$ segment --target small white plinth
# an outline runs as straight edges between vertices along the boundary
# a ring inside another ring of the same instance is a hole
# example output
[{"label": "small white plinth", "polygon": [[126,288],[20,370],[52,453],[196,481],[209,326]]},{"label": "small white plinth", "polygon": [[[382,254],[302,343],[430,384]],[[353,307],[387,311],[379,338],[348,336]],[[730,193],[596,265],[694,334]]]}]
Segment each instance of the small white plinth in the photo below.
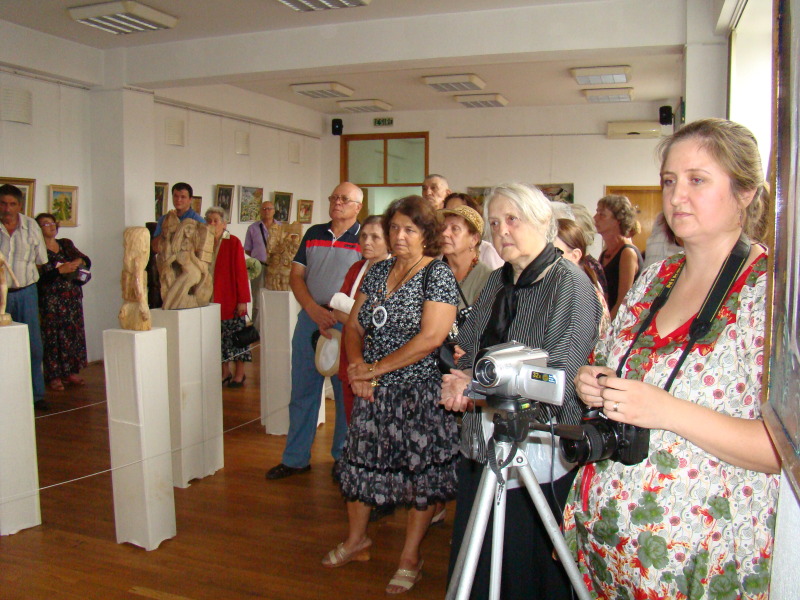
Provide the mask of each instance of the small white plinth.
[{"label": "small white plinth", "polygon": [[[275,291],[263,289],[261,293],[261,302],[259,312],[260,339],[261,405],[261,421],[265,428],[267,434],[287,435],[289,427],[289,404],[291,396],[291,353],[292,337],[300,307],[293,294],[286,291]],[[325,423],[325,386],[323,386],[318,425]]]},{"label": "small white plinth", "polygon": [[2,399],[0,403],[0,535],[10,535],[26,528],[41,525],[37,456],[31,376],[28,326],[23,324],[14,323],[0,328],[0,381],[2,385]]},{"label": "small white plinth", "polygon": [[173,310],[154,309],[150,311],[153,325],[167,328],[168,350],[169,401],[173,460],[173,481],[175,486],[186,488],[191,480],[211,475],[224,466],[221,372],[221,324],[219,303],[200,308]]},{"label": "small white plinth", "polygon": [[149,550],[157,548],[162,541],[176,536],[176,525],[172,475],[167,378],[167,331],[161,327],[150,331],[132,331],[119,329],[105,330],[103,334],[105,371],[116,534],[118,544],[128,542]]}]

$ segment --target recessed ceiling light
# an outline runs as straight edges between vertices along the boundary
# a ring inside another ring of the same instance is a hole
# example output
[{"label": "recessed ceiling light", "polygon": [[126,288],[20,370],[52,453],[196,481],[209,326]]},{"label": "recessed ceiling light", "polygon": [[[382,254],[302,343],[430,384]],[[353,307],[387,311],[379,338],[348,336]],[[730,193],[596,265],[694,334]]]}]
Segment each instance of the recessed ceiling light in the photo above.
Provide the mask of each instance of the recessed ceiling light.
[{"label": "recessed ceiling light", "polygon": [[350,97],[355,91],[337,82],[320,82],[316,83],[292,84],[290,86],[293,92],[317,99],[318,98]]},{"label": "recessed ceiling light", "polygon": [[449,92],[470,91],[483,90],[486,83],[475,74],[453,74],[455,75],[427,76],[422,78],[424,83],[439,92]]},{"label": "recessed ceiling light", "polygon": [[629,102],[633,100],[633,88],[607,88],[603,89],[585,89],[581,91],[590,103],[600,103]]},{"label": "recessed ceiling light", "polygon": [[132,0],[119,1],[68,8],[68,12],[71,18],[76,21],[112,34],[126,34],[172,28],[177,24],[177,18]]},{"label": "recessed ceiling light", "polygon": [[503,96],[499,94],[473,94],[469,95],[460,95],[454,96],[455,100],[466,107],[471,108],[502,107],[506,106],[508,104],[508,100]]},{"label": "recessed ceiling light", "polygon": [[382,112],[391,110],[392,106],[389,104],[380,100],[374,99],[367,99],[363,100],[356,100],[338,101],[337,103],[339,107],[348,112],[358,113],[361,112]]},{"label": "recessed ceiling light", "polygon": [[350,8],[354,7],[365,6],[369,4],[372,0],[276,0],[296,11],[308,12],[342,8]]},{"label": "recessed ceiling light", "polygon": [[571,73],[579,85],[604,85],[623,84],[628,83],[631,79],[631,67],[626,65],[620,66],[589,67],[569,69]]}]

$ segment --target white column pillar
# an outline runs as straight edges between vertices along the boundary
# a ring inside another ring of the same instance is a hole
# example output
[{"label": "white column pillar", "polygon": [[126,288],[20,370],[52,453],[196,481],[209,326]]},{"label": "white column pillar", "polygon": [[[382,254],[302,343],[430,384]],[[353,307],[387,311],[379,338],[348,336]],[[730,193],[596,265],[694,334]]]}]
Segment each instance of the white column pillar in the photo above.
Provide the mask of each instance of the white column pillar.
[{"label": "white column pillar", "polygon": [[685,119],[686,123],[703,118],[725,118],[727,114],[727,97],[728,49],[727,36],[715,34],[717,19],[712,2],[686,2],[687,33],[685,71]]},{"label": "white column pillar", "polygon": [[157,548],[162,541],[176,535],[176,529],[169,428],[169,413],[167,393],[167,331],[159,327],[150,331],[106,330],[103,336],[107,402],[116,534],[118,544],[128,542],[149,550]]}]

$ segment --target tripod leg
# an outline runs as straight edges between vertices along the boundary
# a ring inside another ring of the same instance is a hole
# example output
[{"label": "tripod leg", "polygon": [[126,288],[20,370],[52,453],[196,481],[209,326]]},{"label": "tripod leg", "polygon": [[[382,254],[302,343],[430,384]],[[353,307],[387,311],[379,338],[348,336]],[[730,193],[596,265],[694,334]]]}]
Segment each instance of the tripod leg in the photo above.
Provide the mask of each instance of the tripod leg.
[{"label": "tripod leg", "polygon": [[520,477],[523,481],[529,493],[537,511],[554,546],[559,558],[567,573],[577,597],[581,600],[592,600],[584,583],[577,566],[567,546],[558,524],[550,508],[532,469],[528,463],[524,453],[519,452],[515,460],[516,466]]},{"label": "tripod leg", "polygon": [[467,600],[470,594],[492,506],[497,485],[496,475],[489,468],[484,468],[465,532],[461,542],[458,556],[447,592],[446,600]]},{"label": "tripod leg", "polygon": [[[489,600],[500,600],[504,544],[504,536],[506,512],[507,490],[506,485],[500,486],[495,484],[496,491],[494,504],[491,559]],[[495,446],[497,455],[497,462],[501,463],[512,449],[512,444],[504,442],[496,442]],[[501,471],[504,481],[508,481],[508,472],[511,467],[505,466]],[[486,470],[492,472],[487,466]]]}]

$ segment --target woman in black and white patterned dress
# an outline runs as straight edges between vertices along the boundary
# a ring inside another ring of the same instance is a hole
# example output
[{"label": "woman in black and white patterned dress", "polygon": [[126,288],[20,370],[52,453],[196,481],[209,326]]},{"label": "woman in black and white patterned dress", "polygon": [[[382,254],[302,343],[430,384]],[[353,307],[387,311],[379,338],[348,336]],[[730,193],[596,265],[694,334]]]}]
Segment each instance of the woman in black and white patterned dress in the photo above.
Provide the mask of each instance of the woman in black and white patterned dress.
[{"label": "woman in black and white patterned dress", "polygon": [[374,265],[365,276],[345,331],[345,344],[350,362],[348,373],[356,397],[348,436],[336,471],[347,505],[349,525],[348,538],[324,557],[323,565],[335,568],[353,560],[368,560],[371,541],[366,535],[371,506],[409,505],[406,537],[398,569],[386,590],[390,595],[407,591],[419,580],[422,563],[419,547],[431,520],[436,502],[452,499],[456,492],[456,467],[458,460],[458,436],[455,416],[440,406],[441,379],[433,351],[444,341],[454,320],[459,296],[451,268],[433,257],[438,256],[441,225],[429,204],[417,195],[394,201],[384,214],[383,223],[393,258]]}]

